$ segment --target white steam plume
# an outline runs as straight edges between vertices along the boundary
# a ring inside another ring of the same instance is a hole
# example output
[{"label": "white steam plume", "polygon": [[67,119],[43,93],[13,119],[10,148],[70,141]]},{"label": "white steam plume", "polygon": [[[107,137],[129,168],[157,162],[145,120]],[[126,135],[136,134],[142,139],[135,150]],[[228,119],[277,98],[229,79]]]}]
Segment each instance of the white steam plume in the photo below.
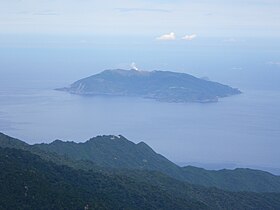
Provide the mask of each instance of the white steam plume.
[{"label": "white steam plume", "polygon": [[131,66],[131,69],[138,71],[138,69],[135,62],[132,62],[130,66]]}]

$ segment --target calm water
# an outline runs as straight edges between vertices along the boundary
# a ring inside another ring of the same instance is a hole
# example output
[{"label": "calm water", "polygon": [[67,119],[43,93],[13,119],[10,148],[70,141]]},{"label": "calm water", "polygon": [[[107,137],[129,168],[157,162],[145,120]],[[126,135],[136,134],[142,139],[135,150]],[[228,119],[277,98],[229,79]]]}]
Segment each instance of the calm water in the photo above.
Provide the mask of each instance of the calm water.
[{"label": "calm water", "polygon": [[223,99],[219,103],[207,104],[185,104],[163,103],[135,98],[82,97],[52,90],[41,90],[18,90],[0,91],[0,131],[31,143],[50,142],[56,139],[79,141],[83,141],[100,134],[122,134],[134,142],[145,141],[158,152],[178,163],[216,164],[230,167],[239,166],[247,166],[266,169],[275,173],[280,166],[280,92],[256,91],[244,91],[244,94]]}]

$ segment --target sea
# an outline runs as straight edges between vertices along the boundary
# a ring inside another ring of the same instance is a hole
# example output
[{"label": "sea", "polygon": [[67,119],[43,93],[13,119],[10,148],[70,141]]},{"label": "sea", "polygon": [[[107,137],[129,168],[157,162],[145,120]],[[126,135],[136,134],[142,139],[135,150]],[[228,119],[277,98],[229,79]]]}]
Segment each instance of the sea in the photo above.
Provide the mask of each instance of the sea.
[{"label": "sea", "polygon": [[280,145],[280,91],[261,91],[243,90],[242,94],[220,99],[218,103],[167,103],[138,98],[114,97],[88,97],[71,94],[50,89],[34,88],[20,89],[2,88],[0,92],[0,131],[6,134],[23,140],[30,144],[51,142],[57,139],[68,141],[83,142],[95,136],[108,134],[121,135],[136,143],[144,141],[156,151],[179,165],[193,165],[210,169],[215,169],[243,167],[265,170],[275,174],[280,174],[280,155],[279,151]]},{"label": "sea", "polygon": [[[136,143],[144,141],[156,151],[181,166],[192,165],[209,169],[215,169],[243,167],[265,170],[280,175],[280,88],[279,39],[271,40],[247,40],[231,43],[226,43],[219,39],[212,40],[208,38],[186,44],[146,41],[147,42],[126,39],[122,42],[112,40],[106,45],[95,42],[91,46],[81,47],[74,46],[75,40],[71,40],[63,45],[55,44],[62,42],[64,38],[54,38],[57,42],[50,42],[40,37],[28,40],[17,36],[9,43],[10,37],[2,37],[0,44],[0,132],[23,140],[30,144],[51,142],[57,139],[68,141],[83,142],[95,136],[108,134],[121,135]],[[57,88],[65,87],[77,80],[98,73],[106,69],[123,68],[128,69],[131,61],[141,70],[167,70],[188,73],[198,77],[206,76],[211,80],[232,86],[241,90],[242,94],[220,99],[218,103],[166,103],[138,98],[108,97],[85,97],[53,90]]]}]

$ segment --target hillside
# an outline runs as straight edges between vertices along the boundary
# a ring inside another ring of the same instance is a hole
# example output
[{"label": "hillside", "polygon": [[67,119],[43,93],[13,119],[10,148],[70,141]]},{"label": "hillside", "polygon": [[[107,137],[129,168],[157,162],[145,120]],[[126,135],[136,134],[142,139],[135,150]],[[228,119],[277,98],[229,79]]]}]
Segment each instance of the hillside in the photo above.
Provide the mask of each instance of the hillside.
[{"label": "hillside", "polygon": [[70,85],[70,87],[56,89],[59,90],[66,91],[74,94],[96,96],[96,95],[117,96],[121,96],[138,97],[159,100],[157,101],[174,102],[216,102],[220,98],[242,93],[239,90],[219,83],[197,78],[188,74],[168,71],[146,71],[128,70],[117,69],[113,70],[106,70],[100,73],[77,81]]},{"label": "hillside", "polygon": [[221,170],[206,170],[202,168],[199,168],[191,166],[181,168],[184,172],[184,180],[193,184],[200,185],[208,187],[217,187],[221,189],[233,191],[240,191],[263,192],[279,192],[280,186],[280,177],[276,176],[264,171],[245,168],[239,168],[232,170],[225,169]]},{"label": "hillside", "polygon": [[91,209],[185,209],[190,209],[197,208],[206,209],[206,206],[200,202],[189,199],[184,200],[179,197],[175,197],[159,188],[138,182],[134,182],[128,178],[115,176],[111,177],[98,173],[87,172],[74,170],[70,168],[56,165],[50,162],[43,161],[40,157],[21,150],[0,148],[0,181],[0,209],[83,209],[87,206]]},{"label": "hillside", "polygon": [[232,193],[212,188],[208,188],[198,187],[180,182],[158,173],[141,171],[141,173],[131,171],[127,174],[109,175],[91,171],[77,170],[64,166],[58,165],[48,161],[43,160],[38,156],[26,151],[18,149],[0,148],[0,209],[64,209],[162,209],[250,209],[277,209],[280,204],[280,194],[270,193]]},{"label": "hillside", "polygon": [[179,179],[183,179],[183,176],[181,172],[181,168],[167,159],[161,155],[153,151],[148,145],[143,142],[136,144],[128,140],[122,136],[117,136],[110,135],[106,136],[98,136],[89,140],[84,143],[66,142],[61,141],[57,140],[49,144],[39,144],[33,145],[33,147],[47,152],[52,152],[66,157],[70,159],[79,160],[87,160],[92,162],[99,166],[103,167],[107,167],[121,169],[128,169],[151,170],[159,171],[171,176]]},{"label": "hillside", "polygon": [[157,171],[167,175],[178,180],[187,182],[193,184],[209,187],[216,187],[224,190],[235,191],[270,192],[280,192],[280,177],[271,174],[267,172],[257,170],[247,169],[226,170],[214,171],[206,170],[190,166],[181,168],[161,155],[153,151],[148,145],[143,142],[136,144],[128,140],[122,136],[99,136],[91,139],[83,143],[65,142],[57,140],[49,144],[42,144],[30,145],[2,134],[0,136],[0,146],[4,147],[15,148],[24,148],[29,151],[42,157],[43,159],[51,161],[61,165],[67,165],[74,168],[79,169],[99,171],[123,171],[124,169],[133,170],[142,170]]}]

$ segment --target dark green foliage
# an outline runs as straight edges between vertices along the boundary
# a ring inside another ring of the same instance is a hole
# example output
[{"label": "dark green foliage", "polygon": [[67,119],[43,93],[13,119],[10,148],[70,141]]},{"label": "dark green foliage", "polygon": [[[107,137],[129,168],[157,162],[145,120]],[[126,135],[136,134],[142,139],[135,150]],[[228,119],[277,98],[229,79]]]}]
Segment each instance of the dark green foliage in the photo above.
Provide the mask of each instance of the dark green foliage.
[{"label": "dark green foliage", "polygon": [[239,192],[228,192],[214,188],[207,188],[189,184],[181,182],[177,180],[171,179],[169,177],[157,172],[137,171],[123,171],[119,173],[124,173],[128,176],[137,180],[141,180],[145,183],[160,186],[164,189],[168,189],[177,195],[183,198],[187,198],[196,199],[206,204],[208,209],[230,209],[235,210],[242,209],[280,209],[279,202],[280,193],[261,193]]},{"label": "dark green foliage", "polygon": [[164,157],[160,155],[155,152],[147,145],[143,142],[138,143],[140,144],[135,144],[122,136],[114,136],[99,136],[91,139],[85,143],[65,142],[57,140],[49,144],[41,144],[33,145],[32,147],[48,152],[52,152],[75,160],[88,160],[102,167],[106,167],[122,169],[139,169],[152,170],[159,171],[179,179],[183,179],[181,168]]},{"label": "dark green foliage", "polygon": [[109,136],[98,136],[84,143],[80,143],[56,141],[50,144],[44,144],[34,145],[33,148],[41,149],[47,152],[51,152],[68,157],[68,159],[80,160],[87,160],[92,162],[101,167],[107,167],[121,169],[141,169],[158,171],[182,181],[186,181],[190,183],[209,187],[209,186],[231,191],[273,192],[280,192],[280,177],[269,173],[257,170],[245,169],[210,171],[194,167],[185,167],[181,168],[164,157],[154,152],[149,146],[142,142],[138,144],[129,141],[123,137]]},{"label": "dark green foliage", "polygon": [[[81,209],[87,204],[94,209],[219,209],[279,209],[280,203],[280,194],[270,193],[228,192],[214,188],[208,188],[196,186],[181,181],[177,173],[185,174],[184,179],[189,179],[193,182],[202,185],[207,185],[216,181],[212,186],[233,187],[229,190],[239,190],[244,185],[243,190],[251,189],[258,191],[272,189],[272,183],[278,183],[278,177],[265,172],[245,169],[214,171],[208,171],[193,167],[180,168],[162,156],[157,154],[145,143],[134,144],[121,136],[99,136],[85,143],[79,143],[56,141],[51,144],[29,145],[23,142],[0,133],[0,209]],[[18,148],[18,150],[7,148]],[[254,183],[256,188],[252,188]],[[171,178],[173,175],[176,179]]]},{"label": "dark green foliage", "polygon": [[71,93],[85,95],[96,95],[119,96],[138,96],[138,97],[155,99],[160,101],[173,102],[213,102],[217,101],[219,97],[224,97],[241,93],[239,90],[230,87],[222,84],[197,78],[188,74],[171,72],[169,71],[155,71],[149,72],[145,71],[127,70],[115,69],[117,70],[107,70],[95,75],[80,80],[74,83],[68,88],[57,89],[60,90],[67,91]]},{"label": "dark green foliage", "polygon": [[75,170],[65,166],[60,166],[53,163],[43,160],[38,156],[22,150],[4,148],[0,148],[0,209],[77,209],[83,209],[87,205],[92,209],[201,209],[277,209],[280,205],[280,194],[236,193],[227,192],[213,188],[208,188],[198,187],[180,182],[162,174],[156,172],[140,171],[126,171],[109,174],[98,173],[90,171],[79,170]]},{"label": "dark green foliage", "polygon": [[12,148],[25,150],[30,152],[39,156],[43,159],[49,161],[51,161],[59,165],[66,165],[72,167],[76,169],[82,169],[89,170],[89,169],[98,171],[102,169],[92,162],[87,160],[73,160],[69,158],[64,155],[60,155],[54,152],[49,151],[45,151],[35,146],[30,145],[20,140],[13,138],[2,133],[0,133],[0,147],[7,148]]},{"label": "dark green foliage", "polygon": [[20,150],[5,148],[0,148],[0,209],[83,209],[87,205],[92,209],[195,209],[205,209],[207,206],[193,199],[183,199],[164,190],[159,187],[142,183],[124,176],[110,176],[99,173],[72,169],[68,167],[58,165],[42,160],[39,156]]},{"label": "dark green foliage", "polygon": [[239,168],[234,170],[227,170],[225,169],[217,171],[211,170],[207,170],[200,168],[189,166],[182,168],[185,173],[184,174],[185,180],[194,184],[213,187],[214,186],[225,190],[236,191],[240,191],[263,192],[280,192],[280,177],[270,174],[270,173],[258,170],[246,169]]}]

